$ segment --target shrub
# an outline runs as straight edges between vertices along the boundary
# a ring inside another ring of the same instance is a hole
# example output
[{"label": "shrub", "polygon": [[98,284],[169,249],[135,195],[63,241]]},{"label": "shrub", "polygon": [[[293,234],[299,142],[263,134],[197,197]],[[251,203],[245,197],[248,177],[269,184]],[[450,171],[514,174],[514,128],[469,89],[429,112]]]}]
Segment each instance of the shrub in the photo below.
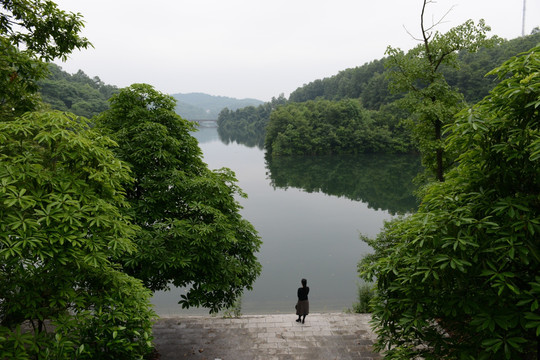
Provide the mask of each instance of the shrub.
[{"label": "shrub", "polygon": [[353,303],[353,312],[358,313],[371,313],[371,307],[370,303],[374,295],[374,288],[373,284],[364,283],[364,284],[358,286],[358,302]]}]

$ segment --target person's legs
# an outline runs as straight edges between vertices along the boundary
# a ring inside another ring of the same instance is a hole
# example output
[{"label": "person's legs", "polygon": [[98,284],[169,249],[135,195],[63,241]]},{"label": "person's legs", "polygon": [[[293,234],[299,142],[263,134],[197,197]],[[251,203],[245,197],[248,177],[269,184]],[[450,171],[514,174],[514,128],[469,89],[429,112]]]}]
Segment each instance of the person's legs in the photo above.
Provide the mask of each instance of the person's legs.
[{"label": "person's legs", "polygon": [[303,315],[302,322],[302,324],[306,322],[305,321],[306,315]]}]

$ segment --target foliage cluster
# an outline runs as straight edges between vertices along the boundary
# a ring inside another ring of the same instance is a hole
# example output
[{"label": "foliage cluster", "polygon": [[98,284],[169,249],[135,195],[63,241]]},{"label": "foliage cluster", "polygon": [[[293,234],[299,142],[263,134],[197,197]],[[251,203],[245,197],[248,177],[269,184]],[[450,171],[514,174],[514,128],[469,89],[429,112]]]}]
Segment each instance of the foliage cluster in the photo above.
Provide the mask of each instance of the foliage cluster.
[{"label": "foliage cluster", "polygon": [[122,183],[130,180],[127,166],[119,161],[108,148],[114,143],[92,130],[89,125],[74,117],[54,112],[39,112],[38,82],[48,74],[46,61],[64,57],[75,49],[86,48],[91,44],[78,34],[82,27],[81,15],[62,12],[50,1],[7,1],[1,1],[0,25],[0,219],[0,359],[48,359],[141,358],[151,351],[152,312],[149,305],[150,292],[143,287],[141,282],[124,274],[114,262],[114,258],[135,249],[131,239],[136,229],[119,210],[126,205]]},{"label": "foliage cluster", "polygon": [[295,155],[306,154],[313,155],[336,154],[385,153],[408,152],[413,150],[407,134],[399,124],[388,122],[393,119],[384,119],[374,116],[360,105],[359,101],[348,99],[337,102],[321,99],[302,103],[292,103],[278,108],[272,112],[266,131],[265,147],[269,155]]},{"label": "foliage cluster", "polygon": [[96,115],[109,108],[108,99],[119,90],[114,86],[103,83],[99,77],[90,78],[81,70],[74,74],[70,74],[64,71],[57,65],[50,63],[48,66],[49,74],[47,78],[38,82],[39,90],[42,99],[45,103],[49,104],[52,109],[63,111],[68,111],[77,115],[91,118]]},{"label": "foliage cluster", "polygon": [[431,184],[426,191],[419,211],[412,215],[389,222],[375,240],[367,240],[376,252],[360,262],[361,276],[368,281],[375,280],[377,285],[373,316],[378,335],[377,349],[386,351],[386,358],[412,359],[420,357],[426,359],[456,358],[463,359],[536,359],[540,334],[540,250],[538,239],[540,228],[540,49],[536,46],[532,51],[513,58],[489,74],[499,78],[500,82],[486,98],[469,110],[463,110],[449,129],[448,147],[459,155],[459,164],[447,174],[445,182]]},{"label": "foliage cluster", "polygon": [[133,184],[126,184],[126,197],[131,205],[127,212],[141,228],[134,240],[138,247],[145,250],[123,257],[121,261],[126,271],[141,280],[153,291],[167,289],[170,284],[189,287],[187,294],[183,295],[182,306],[205,306],[214,312],[233,305],[245,287],[249,288],[262,269],[255,256],[261,241],[252,225],[239,215],[240,206],[234,196],[245,196],[238,186],[233,172],[227,168],[211,171],[202,160],[202,154],[197,141],[190,133],[194,128],[191,122],[183,119],[174,112],[175,102],[172,97],[158,92],[148,85],[135,84],[122,90],[111,98],[110,109],[102,113],[96,120],[97,127],[101,129],[119,144],[118,148],[113,149],[119,158],[129,163],[135,180]]}]

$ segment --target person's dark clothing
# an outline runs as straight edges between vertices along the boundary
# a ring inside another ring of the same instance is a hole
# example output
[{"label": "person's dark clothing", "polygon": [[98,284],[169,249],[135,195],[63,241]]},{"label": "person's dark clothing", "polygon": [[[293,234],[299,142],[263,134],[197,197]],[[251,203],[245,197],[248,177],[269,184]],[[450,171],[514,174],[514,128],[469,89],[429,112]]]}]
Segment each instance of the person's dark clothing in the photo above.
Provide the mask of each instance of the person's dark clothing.
[{"label": "person's dark clothing", "polygon": [[296,315],[300,316],[304,316],[304,317],[309,314],[309,303],[308,299],[309,287],[301,287],[303,288],[299,288],[297,293],[298,295],[298,301],[296,307]]},{"label": "person's dark clothing", "polygon": [[297,293],[298,297],[298,300],[301,301],[308,300],[309,287],[303,287],[299,288]]}]

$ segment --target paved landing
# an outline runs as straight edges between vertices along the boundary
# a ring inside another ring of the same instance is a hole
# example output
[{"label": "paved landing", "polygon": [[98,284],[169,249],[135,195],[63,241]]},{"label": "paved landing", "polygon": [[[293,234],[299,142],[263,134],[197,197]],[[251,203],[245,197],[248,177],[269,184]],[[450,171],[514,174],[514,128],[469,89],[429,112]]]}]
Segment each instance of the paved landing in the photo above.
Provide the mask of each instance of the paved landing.
[{"label": "paved landing", "polygon": [[162,360],[190,359],[223,360],[264,360],[307,359],[311,360],[382,359],[370,349],[374,339],[368,323],[370,316],[365,314],[328,313],[307,315],[305,324],[295,323],[296,315],[244,315],[239,318],[226,318],[206,316],[188,316],[164,318],[159,319],[154,326],[154,342]]}]

